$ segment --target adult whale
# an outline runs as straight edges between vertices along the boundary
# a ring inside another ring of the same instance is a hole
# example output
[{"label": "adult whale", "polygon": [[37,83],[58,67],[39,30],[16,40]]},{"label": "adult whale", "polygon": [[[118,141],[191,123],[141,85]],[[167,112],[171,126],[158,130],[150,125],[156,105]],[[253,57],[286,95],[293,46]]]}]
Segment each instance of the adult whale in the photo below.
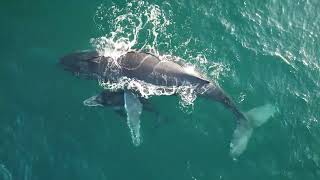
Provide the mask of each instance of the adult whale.
[{"label": "adult whale", "polygon": [[[156,56],[152,54],[143,52],[128,52],[116,59],[109,57],[102,56],[97,51],[82,51],[69,54],[61,58],[60,63],[66,70],[78,75],[89,78],[102,80],[108,82],[117,82],[124,77],[131,79],[136,80],[166,89],[171,90],[183,86],[192,86],[195,93],[200,96],[208,98],[221,103],[233,113],[236,118],[236,126],[230,146],[231,150],[230,152],[232,156],[239,156],[245,150],[254,128],[259,126],[266,122],[275,112],[275,107],[269,104],[252,109],[246,113],[242,113],[228,95],[216,84],[205,78],[199,73],[194,71],[190,72],[183,63],[178,63],[171,61],[161,60]],[[139,91],[131,90],[127,87],[123,87],[124,95],[125,107],[127,114],[128,125],[131,131],[132,138],[135,145],[141,144],[140,125],[140,115],[142,111],[142,104],[139,99]],[[94,97],[99,97],[98,95],[85,100],[85,104],[94,105],[97,103]]]}]

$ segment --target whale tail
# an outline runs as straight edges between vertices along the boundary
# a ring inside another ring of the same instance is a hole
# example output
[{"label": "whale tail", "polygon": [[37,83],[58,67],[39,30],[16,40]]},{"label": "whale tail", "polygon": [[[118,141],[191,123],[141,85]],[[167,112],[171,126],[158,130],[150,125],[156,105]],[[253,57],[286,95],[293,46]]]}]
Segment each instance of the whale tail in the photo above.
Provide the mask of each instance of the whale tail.
[{"label": "whale tail", "polygon": [[251,136],[253,132],[254,128],[258,127],[267,122],[270,117],[276,112],[276,107],[270,104],[266,104],[262,106],[254,108],[249,111],[245,113],[241,112],[237,107],[230,97],[218,86],[212,83],[211,83],[206,86],[202,95],[217,101],[221,103],[233,113],[237,119],[237,125],[233,135],[233,138],[230,145],[231,148],[230,153],[232,157],[237,157],[242,154],[245,150]]},{"label": "whale tail", "polygon": [[235,158],[242,154],[245,150],[252,134],[254,129],[255,128],[260,126],[267,122],[274,114],[276,111],[276,107],[270,104],[265,104],[265,105],[257,107],[245,113],[243,113],[244,117],[245,118],[238,119],[237,127],[236,128],[233,135],[233,138],[230,144],[230,148],[231,148],[230,152],[231,156]]}]

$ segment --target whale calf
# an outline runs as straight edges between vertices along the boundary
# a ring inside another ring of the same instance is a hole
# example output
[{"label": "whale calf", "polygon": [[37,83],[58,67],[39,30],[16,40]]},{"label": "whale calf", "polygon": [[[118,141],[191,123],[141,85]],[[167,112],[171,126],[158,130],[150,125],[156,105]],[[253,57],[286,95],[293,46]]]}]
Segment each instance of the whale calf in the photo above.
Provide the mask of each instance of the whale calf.
[{"label": "whale calf", "polygon": [[[123,116],[121,117],[126,116],[124,107],[125,103],[123,98],[125,93],[123,90],[113,91],[104,90],[104,91],[85,100],[83,103],[86,106],[92,106],[111,107],[118,115]],[[158,123],[164,120],[167,120],[167,117],[165,117],[161,116],[159,112],[157,111],[153,105],[148,99],[141,97],[139,99],[143,106],[143,110],[145,110],[155,114],[157,118]]]},{"label": "whale calf", "polygon": [[[132,51],[125,54],[116,59],[109,57],[102,56],[97,51],[79,51],[67,55],[61,58],[60,63],[64,69],[71,72],[76,75],[92,79],[101,80],[108,82],[117,82],[124,77],[131,79],[136,80],[156,86],[160,86],[165,89],[171,90],[185,85],[192,86],[195,92],[198,96],[220,102],[222,104],[234,114],[236,121],[236,127],[230,145],[231,149],[230,152],[233,157],[239,156],[245,150],[254,128],[259,126],[266,122],[275,112],[276,108],[270,104],[267,104],[253,109],[245,113],[239,110],[237,106],[222,88],[208,79],[198,72],[189,72],[187,66],[182,63],[177,63],[172,61],[162,60],[155,55],[149,53]],[[138,91],[126,87],[122,87],[124,106],[127,116],[127,121],[131,134],[134,145],[138,145],[142,142],[140,131],[140,116],[142,112],[143,106],[140,99],[141,95]],[[85,104],[96,103],[96,98],[88,98]]]}]

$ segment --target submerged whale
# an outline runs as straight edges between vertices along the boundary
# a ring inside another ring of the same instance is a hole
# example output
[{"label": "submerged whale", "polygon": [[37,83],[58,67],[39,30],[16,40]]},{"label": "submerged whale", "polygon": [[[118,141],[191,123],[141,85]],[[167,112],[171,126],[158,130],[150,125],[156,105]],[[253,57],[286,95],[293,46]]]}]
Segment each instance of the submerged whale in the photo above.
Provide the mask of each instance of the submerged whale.
[{"label": "submerged whale", "polygon": [[[230,97],[219,86],[203,76],[198,72],[190,72],[183,63],[178,63],[171,61],[161,60],[155,55],[144,52],[128,52],[116,59],[109,57],[102,56],[97,51],[81,51],[69,54],[61,58],[60,63],[64,69],[78,75],[93,79],[102,80],[106,82],[117,82],[124,77],[136,80],[156,86],[171,90],[177,87],[188,85],[193,87],[195,93],[199,96],[214,100],[221,103],[233,113],[236,119],[236,126],[230,146],[231,148],[230,152],[232,156],[239,156],[245,150],[254,128],[259,126],[266,122],[275,112],[275,107],[269,104],[264,105],[253,109],[245,113],[239,110]],[[140,116],[142,112],[143,104],[141,101],[140,93],[127,87],[123,87],[121,94],[123,97],[124,107],[126,111],[128,125],[130,129],[133,142],[136,146],[141,143],[140,126]],[[109,100],[112,104],[112,98],[104,97],[103,93],[83,101],[88,105],[92,106],[105,104]]]},{"label": "submerged whale", "polygon": [[[93,106],[110,107],[119,115],[123,117],[127,115],[124,108],[125,104],[124,97],[124,92],[123,90],[113,91],[105,90],[100,93],[85,100],[83,103],[86,106]],[[163,121],[163,120],[167,121],[167,117],[161,116],[159,112],[157,111],[153,105],[148,99],[141,97],[139,97],[139,101],[143,104],[143,109],[155,115],[158,123]]]}]

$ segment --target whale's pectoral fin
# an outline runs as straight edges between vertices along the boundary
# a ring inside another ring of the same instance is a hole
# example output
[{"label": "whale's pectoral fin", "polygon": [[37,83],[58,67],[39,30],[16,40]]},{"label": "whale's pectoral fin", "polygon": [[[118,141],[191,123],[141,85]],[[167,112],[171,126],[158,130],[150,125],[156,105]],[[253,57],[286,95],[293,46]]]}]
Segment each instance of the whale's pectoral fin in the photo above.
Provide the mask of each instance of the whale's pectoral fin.
[{"label": "whale's pectoral fin", "polygon": [[125,103],[124,105],[127,115],[127,123],[130,130],[131,135],[133,144],[136,146],[140,145],[142,141],[142,139],[140,131],[140,116],[142,112],[142,104],[136,94],[133,93],[129,91],[126,91],[124,94],[124,99]]},{"label": "whale's pectoral fin", "polygon": [[99,94],[100,95],[96,95],[89,98],[83,101],[83,104],[86,106],[91,106],[89,107],[94,106],[104,106],[102,103],[101,95]]}]

